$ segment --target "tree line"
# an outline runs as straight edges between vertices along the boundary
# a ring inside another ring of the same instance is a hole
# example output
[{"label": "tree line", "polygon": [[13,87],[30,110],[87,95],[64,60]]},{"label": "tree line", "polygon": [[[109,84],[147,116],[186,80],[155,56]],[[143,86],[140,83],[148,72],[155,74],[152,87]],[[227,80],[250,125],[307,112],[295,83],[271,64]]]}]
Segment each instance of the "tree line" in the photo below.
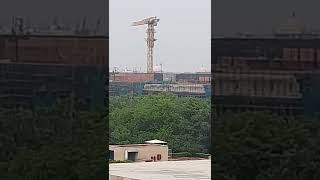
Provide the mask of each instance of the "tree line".
[{"label": "tree line", "polygon": [[71,118],[68,102],[60,104],[48,109],[41,109],[34,111],[19,109],[4,111],[0,112],[0,179],[14,180],[19,179],[71,179],[106,179],[108,165],[107,160],[107,144],[142,143],[147,140],[158,139],[166,141],[173,152],[212,153],[212,170],[214,179],[225,180],[291,180],[320,179],[320,120],[305,117],[297,118],[280,117],[266,112],[250,112],[234,113],[228,112],[218,117],[211,108],[211,100],[188,97],[178,97],[172,94],[159,94],[144,96],[127,96],[109,97],[109,109],[102,111],[76,111]]},{"label": "tree line", "polygon": [[171,94],[164,93],[164,94],[141,96],[126,96],[110,97],[109,110],[109,144],[120,144],[143,143],[147,140],[158,139],[168,142],[168,145],[172,152],[207,153],[210,151],[210,100],[204,99],[188,97],[181,97]]}]

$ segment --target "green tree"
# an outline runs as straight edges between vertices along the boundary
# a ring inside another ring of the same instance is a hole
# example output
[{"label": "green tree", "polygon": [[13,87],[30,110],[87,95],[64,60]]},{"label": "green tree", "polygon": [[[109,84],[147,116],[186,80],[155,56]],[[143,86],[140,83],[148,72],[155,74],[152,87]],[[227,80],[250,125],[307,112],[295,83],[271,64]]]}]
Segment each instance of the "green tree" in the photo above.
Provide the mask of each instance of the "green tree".
[{"label": "green tree", "polygon": [[242,180],[250,179],[263,180],[278,180],[289,179],[293,180],[314,179],[319,179],[318,169],[320,168],[319,133],[319,129],[320,125],[318,121],[285,119],[265,113],[240,113],[238,114],[225,114],[224,116],[214,119],[213,124],[213,153],[213,171],[214,179],[229,180],[229,179]]},{"label": "green tree", "polygon": [[52,108],[38,110],[34,112],[22,110],[14,110],[0,113],[0,138],[5,141],[1,141],[0,179],[16,180],[17,179],[25,180],[50,179],[64,179],[68,180],[83,179],[106,179],[107,167],[106,151],[108,126],[106,112],[86,112],[78,111],[74,113],[74,116],[71,120],[69,111],[66,104],[59,104]]}]

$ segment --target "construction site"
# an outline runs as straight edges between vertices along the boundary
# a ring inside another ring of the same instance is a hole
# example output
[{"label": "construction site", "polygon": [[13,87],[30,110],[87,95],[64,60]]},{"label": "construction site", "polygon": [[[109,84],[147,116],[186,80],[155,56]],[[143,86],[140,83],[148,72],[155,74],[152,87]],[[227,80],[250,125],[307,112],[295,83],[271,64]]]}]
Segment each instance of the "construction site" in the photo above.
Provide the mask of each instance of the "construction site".
[{"label": "construction site", "polygon": [[270,111],[279,114],[289,116],[311,115],[319,111],[319,106],[311,102],[319,99],[319,95],[315,92],[319,89],[320,45],[320,40],[316,34],[309,33],[297,25],[294,13],[285,25],[280,27],[275,33],[269,36],[233,37],[219,37],[213,38],[212,42],[213,52],[212,68],[213,74],[213,95],[214,103],[217,113],[220,114],[229,110],[237,112],[250,111]]},{"label": "construction site", "polygon": [[122,95],[142,95],[153,94],[163,92],[170,92],[178,95],[179,96],[189,96],[207,98],[211,97],[211,73],[207,72],[191,73],[177,73],[163,72],[161,64],[161,71],[155,71],[154,66],[154,47],[156,39],[155,36],[155,28],[160,20],[156,16],[137,21],[132,23],[132,26],[147,26],[146,35],[146,41],[147,51],[146,58],[147,72],[119,72],[116,67],[112,72],[109,72],[109,95],[113,96]]},{"label": "construction site", "polygon": [[109,96],[126,95],[141,95],[154,94],[162,92],[170,92],[176,94],[180,96],[187,96],[209,98],[211,97],[211,73],[136,73],[120,72],[116,73],[112,71],[109,76],[110,77],[109,88]]},{"label": "construction site", "polygon": [[0,94],[1,108],[15,108],[19,107],[30,108],[42,107],[45,105],[51,105],[55,103],[57,99],[70,98],[83,109],[94,108],[97,106],[105,106],[105,101],[106,97],[104,89],[106,78],[105,74],[108,68],[108,38],[104,36],[66,35],[61,35],[57,34],[47,35],[30,34],[26,33],[22,19],[16,19],[13,28],[13,34],[0,35]]}]

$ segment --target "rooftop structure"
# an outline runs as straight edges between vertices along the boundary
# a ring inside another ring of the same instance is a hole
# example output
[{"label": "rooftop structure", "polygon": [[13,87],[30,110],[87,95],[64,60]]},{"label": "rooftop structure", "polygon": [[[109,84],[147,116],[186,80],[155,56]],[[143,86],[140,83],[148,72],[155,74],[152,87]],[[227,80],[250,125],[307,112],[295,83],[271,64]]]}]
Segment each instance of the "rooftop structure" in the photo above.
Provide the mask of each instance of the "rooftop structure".
[{"label": "rooftop structure", "polygon": [[167,142],[155,139],[153,140],[145,141],[145,143],[150,144],[159,144],[166,145],[167,143]]},{"label": "rooftop structure", "polygon": [[145,144],[137,144],[117,145],[109,145],[109,160],[120,161],[124,161],[128,160],[136,162],[141,162],[162,161],[168,161],[168,157],[169,151],[168,146],[165,144],[153,143],[147,143]]}]

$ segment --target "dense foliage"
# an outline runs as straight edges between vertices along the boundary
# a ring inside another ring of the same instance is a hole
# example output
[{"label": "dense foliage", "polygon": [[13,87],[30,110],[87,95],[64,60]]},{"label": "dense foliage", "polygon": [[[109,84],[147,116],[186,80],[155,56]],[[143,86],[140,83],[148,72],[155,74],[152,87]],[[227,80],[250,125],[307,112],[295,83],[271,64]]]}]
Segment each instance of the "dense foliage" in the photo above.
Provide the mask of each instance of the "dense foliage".
[{"label": "dense foliage", "polygon": [[226,180],[246,180],[250,179],[257,180],[320,180],[320,125],[319,121],[285,119],[265,113],[242,113],[238,114],[226,114],[218,118],[214,118],[213,125],[213,179]]},{"label": "dense foliage", "polygon": [[109,124],[110,128],[109,135],[109,144],[142,143],[147,140],[156,139],[167,141],[169,146],[173,152],[188,152],[192,153],[199,152],[208,152],[210,147],[210,102],[206,99],[186,97],[180,97],[170,94],[158,94],[160,95],[140,96],[136,96],[110,97],[110,103]]},{"label": "dense foliage", "polygon": [[[106,164],[107,137],[109,132],[109,144],[141,143],[146,140],[157,139],[167,141],[173,152],[204,153],[213,152],[213,179],[224,180],[307,180],[320,179],[320,121],[308,119],[286,119],[266,113],[241,113],[235,114],[229,113],[216,117],[215,113],[210,111],[210,101],[207,99],[180,97],[170,94],[149,95],[151,96],[133,96],[110,97],[109,112],[109,118],[106,112],[75,112],[71,119],[67,106],[62,104],[49,110],[42,109],[35,112],[23,110],[12,110],[0,113],[0,179],[13,180],[17,179],[21,180],[26,179],[34,180],[39,179],[63,179],[67,180],[86,179],[106,179],[107,163]],[[213,118],[212,131],[210,124],[210,116]],[[213,145],[210,150],[211,133]]]},{"label": "dense foliage", "polygon": [[[54,107],[47,109],[38,109],[34,111],[24,110],[11,110],[0,113],[0,179],[14,180],[33,179],[62,179],[66,180],[87,179],[106,179],[107,171],[107,153],[108,119],[107,112],[88,112],[78,111],[70,115],[69,104],[71,103],[66,101]],[[178,98],[177,96],[166,94],[159,95],[131,97],[127,96],[119,97],[114,97],[110,99],[110,128],[109,132],[110,138],[110,143],[140,143],[146,140],[158,138],[167,141],[175,152],[187,151],[188,152],[207,152],[209,147],[210,138],[209,133],[210,125],[209,121],[210,109],[210,104],[207,100],[192,98]]]},{"label": "dense foliage", "polygon": [[21,180],[26,179],[30,180],[45,179],[51,180],[62,179],[66,180],[85,179],[106,179],[107,169],[106,160],[107,128],[107,122],[105,118],[106,113],[94,112],[76,112],[71,119],[67,106],[60,105],[50,110],[40,110],[34,113],[23,110],[13,110],[0,113],[0,179],[14,180],[18,179]]}]

